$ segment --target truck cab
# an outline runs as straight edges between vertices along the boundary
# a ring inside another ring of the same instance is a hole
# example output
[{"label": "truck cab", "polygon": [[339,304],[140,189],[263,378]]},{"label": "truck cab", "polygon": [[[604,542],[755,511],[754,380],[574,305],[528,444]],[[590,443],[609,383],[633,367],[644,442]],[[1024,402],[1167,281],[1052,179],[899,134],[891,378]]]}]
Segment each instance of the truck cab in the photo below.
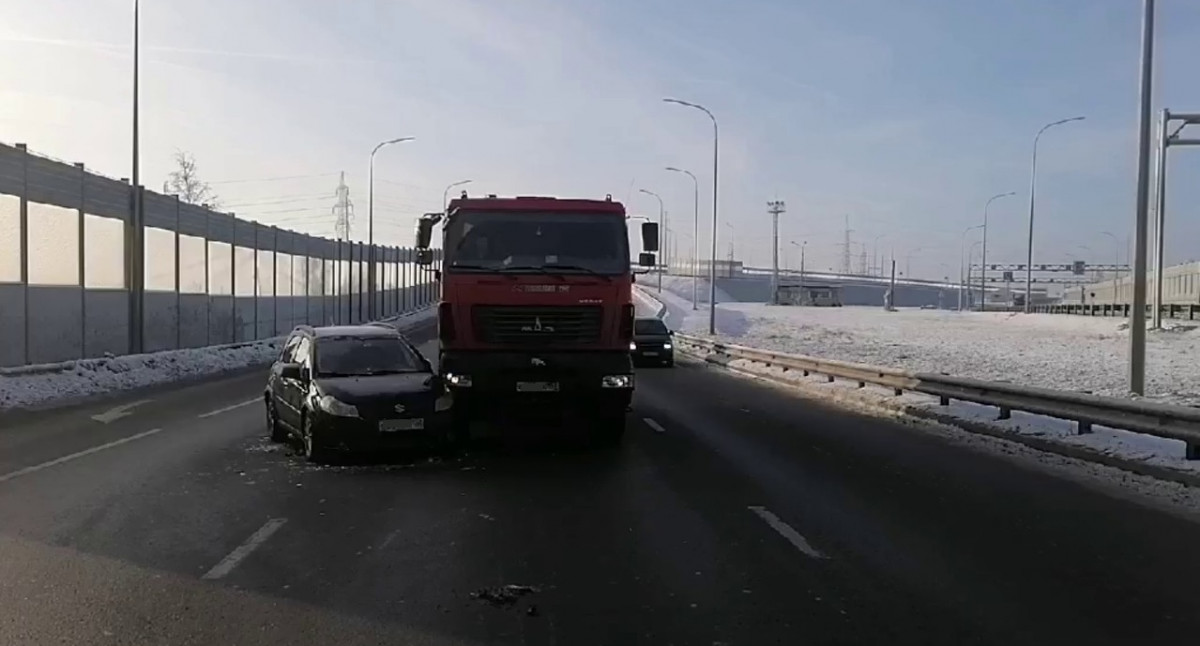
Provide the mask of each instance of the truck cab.
[{"label": "truck cab", "polygon": [[[582,428],[588,421],[599,438],[616,441],[623,433],[635,383],[629,348],[633,336],[634,308],[631,289],[634,280],[625,208],[609,196],[602,200],[537,197],[468,197],[452,199],[444,213],[425,215],[417,226],[418,261],[433,264],[432,231],[440,223],[442,244],[436,275],[441,290],[438,306],[439,369],[454,398],[455,424],[459,435],[468,435],[473,422],[533,413],[539,416],[578,417],[580,423],[564,425],[566,429]],[[657,224],[643,223],[640,265],[653,267],[658,246]]]}]

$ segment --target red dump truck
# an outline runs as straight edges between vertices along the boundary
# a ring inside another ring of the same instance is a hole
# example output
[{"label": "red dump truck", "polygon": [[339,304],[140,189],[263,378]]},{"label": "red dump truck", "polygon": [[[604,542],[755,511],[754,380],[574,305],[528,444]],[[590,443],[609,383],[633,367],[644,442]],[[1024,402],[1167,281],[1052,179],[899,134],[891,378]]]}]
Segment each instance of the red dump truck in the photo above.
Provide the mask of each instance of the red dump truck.
[{"label": "red dump truck", "polygon": [[[543,197],[469,197],[452,200],[444,213],[428,214],[420,219],[417,232],[418,262],[432,264],[432,230],[441,224],[442,250],[434,275],[441,287],[438,307],[439,371],[453,396],[453,433],[460,440],[469,436],[474,422],[533,414],[539,417],[576,418],[563,429],[585,429],[598,442],[616,444],[623,434],[634,387],[634,375],[630,354],[635,314],[632,298],[633,273],[625,208],[609,196],[602,200]],[[638,265],[653,266],[658,245],[657,224],[644,222]]]}]

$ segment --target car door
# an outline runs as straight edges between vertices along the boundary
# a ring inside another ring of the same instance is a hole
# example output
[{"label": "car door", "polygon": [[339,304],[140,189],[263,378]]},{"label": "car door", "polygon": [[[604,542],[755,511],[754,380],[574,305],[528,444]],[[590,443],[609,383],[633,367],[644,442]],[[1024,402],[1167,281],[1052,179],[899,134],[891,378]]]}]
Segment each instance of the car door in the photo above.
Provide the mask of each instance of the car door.
[{"label": "car door", "polygon": [[278,413],[283,403],[282,383],[280,377],[281,366],[290,362],[299,339],[298,335],[292,334],[284,342],[279,355],[273,363],[268,374],[267,393],[270,398],[270,402]]},{"label": "car door", "polygon": [[279,419],[286,425],[295,428],[299,421],[299,415],[295,404],[297,397],[295,393],[297,386],[294,379],[285,377],[279,372],[281,365],[296,363],[297,352],[305,336],[297,334],[292,336],[286,345],[273,375],[274,391]]},{"label": "car door", "polygon": [[286,379],[284,389],[290,416],[286,423],[296,429],[300,428],[303,404],[309,385],[309,381],[312,374],[312,339],[307,336],[301,336],[294,350],[292,362],[301,365],[301,378]]}]

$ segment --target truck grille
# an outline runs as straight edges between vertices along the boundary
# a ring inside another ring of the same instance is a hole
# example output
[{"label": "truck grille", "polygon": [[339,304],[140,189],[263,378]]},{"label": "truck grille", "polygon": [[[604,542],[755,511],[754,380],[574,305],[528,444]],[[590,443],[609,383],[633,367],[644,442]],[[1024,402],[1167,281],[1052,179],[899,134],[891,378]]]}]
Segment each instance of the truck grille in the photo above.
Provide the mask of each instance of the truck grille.
[{"label": "truck grille", "polygon": [[481,340],[486,343],[500,345],[584,344],[598,342],[601,336],[603,309],[599,306],[541,307],[536,306],[474,306],[473,311],[474,326]]}]

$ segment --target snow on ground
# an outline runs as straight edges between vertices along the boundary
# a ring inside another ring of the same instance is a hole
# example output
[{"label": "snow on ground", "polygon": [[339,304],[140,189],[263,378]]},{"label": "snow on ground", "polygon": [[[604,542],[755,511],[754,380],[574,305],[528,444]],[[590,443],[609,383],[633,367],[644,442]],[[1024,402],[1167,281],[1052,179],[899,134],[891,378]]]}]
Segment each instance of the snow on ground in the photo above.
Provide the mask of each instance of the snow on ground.
[{"label": "snow on ground", "polygon": [[[1128,331],[1124,319],[1062,315],[907,309],[891,312],[873,307],[814,308],[717,301],[717,331],[720,338],[731,343],[797,354],[912,370],[1126,397]],[[1147,397],[1180,404],[1200,406],[1200,329],[1186,322],[1172,322],[1169,329],[1147,332]],[[680,295],[680,289],[690,290],[690,280],[669,278],[663,293],[649,292],[668,306],[668,323],[681,332],[707,334],[707,307],[693,313],[689,299]]]},{"label": "snow on ground", "polygon": [[[48,366],[43,370],[36,366],[24,367],[0,373],[0,410],[49,405],[95,395],[214,375],[268,363],[278,352],[279,338],[235,345],[165,351],[145,354],[83,360]],[[402,328],[432,318],[434,310],[425,310],[398,318],[394,321]]]}]

